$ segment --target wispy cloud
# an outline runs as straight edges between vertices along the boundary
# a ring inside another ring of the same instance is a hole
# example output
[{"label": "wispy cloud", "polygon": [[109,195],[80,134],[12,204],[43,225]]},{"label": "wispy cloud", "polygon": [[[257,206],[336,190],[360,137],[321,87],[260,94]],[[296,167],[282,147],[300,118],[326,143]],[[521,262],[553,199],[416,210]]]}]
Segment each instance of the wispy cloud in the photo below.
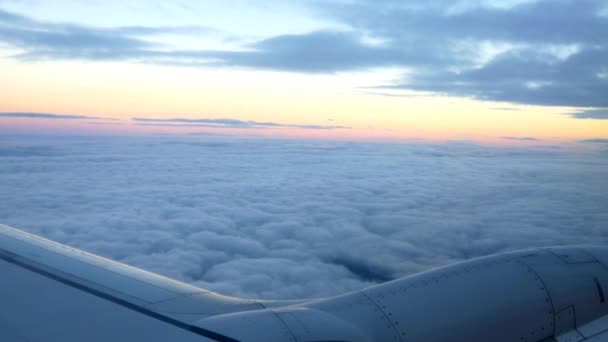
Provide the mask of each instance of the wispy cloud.
[{"label": "wispy cloud", "polygon": [[586,110],[578,112],[577,112],[570,115],[574,118],[583,119],[595,119],[604,120],[608,119],[608,108],[604,108],[602,109],[598,109]]},{"label": "wispy cloud", "polygon": [[532,137],[518,137],[508,136],[504,136],[501,138],[508,140],[525,141],[540,141],[543,139],[540,139]]},{"label": "wispy cloud", "polygon": [[43,119],[56,119],[79,120],[103,120],[118,121],[118,119],[91,116],[79,115],[66,115],[60,114],[42,113],[20,112],[0,112],[0,117],[15,117],[20,118]]},{"label": "wispy cloud", "polygon": [[521,109],[513,107],[494,107],[489,109],[495,110],[502,111],[520,111]]},{"label": "wispy cloud", "polygon": [[87,122],[86,124],[90,125],[107,126],[123,126],[128,124],[125,122],[119,122],[117,119],[116,122],[105,122],[95,121]]},{"label": "wispy cloud", "polygon": [[267,128],[292,128],[318,130],[341,129],[350,129],[350,127],[333,125],[317,125],[295,124],[284,124],[272,122],[264,122],[248,120],[246,121],[242,120],[225,118],[221,119],[201,118],[194,119],[178,118],[164,119],[135,117],[131,119],[139,124],[146,125],[190,127],[228,128],[254,129]]},{"label": "wispy cloud", "polygon": [[608,138],[594,138],[592,139],[587,139],[579,140],[579,142],[586,143],[593,143],[604,144],[608,144]]}]

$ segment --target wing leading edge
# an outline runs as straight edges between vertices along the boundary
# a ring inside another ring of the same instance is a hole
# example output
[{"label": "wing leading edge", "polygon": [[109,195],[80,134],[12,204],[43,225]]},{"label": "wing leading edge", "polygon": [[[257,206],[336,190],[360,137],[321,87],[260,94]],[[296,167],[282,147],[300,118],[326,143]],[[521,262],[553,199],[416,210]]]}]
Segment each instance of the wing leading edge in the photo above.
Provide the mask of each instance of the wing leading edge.
[{"label": "wing leading edge", "polygon": [[199,327],[191,323],[206,317],[238,311],[244,311],[265,308],[264,303],[227,297],[65,246],[7,226],[0,225],[0,303],[0,336],[6,334],[16,341],[109,341],[136,340],[159,341],[237,341],[228,336]]}]

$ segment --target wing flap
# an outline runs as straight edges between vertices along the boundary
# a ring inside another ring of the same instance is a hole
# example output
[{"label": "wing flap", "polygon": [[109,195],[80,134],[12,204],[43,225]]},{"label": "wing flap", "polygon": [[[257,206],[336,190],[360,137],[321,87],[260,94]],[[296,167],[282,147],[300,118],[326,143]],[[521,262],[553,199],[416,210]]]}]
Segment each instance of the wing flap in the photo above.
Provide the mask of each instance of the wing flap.
[{"label": "wing flap", "polygon": [[580,333],[580,334],[586,338],[585,341],[602,342],[608,342],[608,314],[581,326],[577,329]]},{"label": "wing flap", "polygon": [[595,335],[591,337],[584,340],[582,341],[589,342],[608,342],[608,331]]}]

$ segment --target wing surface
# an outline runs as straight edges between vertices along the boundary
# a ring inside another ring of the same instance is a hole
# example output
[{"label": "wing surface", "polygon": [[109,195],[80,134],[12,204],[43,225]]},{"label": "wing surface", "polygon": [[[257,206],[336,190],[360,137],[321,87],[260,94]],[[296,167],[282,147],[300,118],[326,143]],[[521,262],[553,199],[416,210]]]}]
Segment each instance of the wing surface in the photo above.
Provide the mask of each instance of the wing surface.
[{"label": "wing surface", "polygon": [[228,336],[196,326],[193,322],[211,316],[238,311],[261,309],[265,306],[258,302],[227,297],[103,258],[41,238],[0,224],[0,341],[236,341]]}]

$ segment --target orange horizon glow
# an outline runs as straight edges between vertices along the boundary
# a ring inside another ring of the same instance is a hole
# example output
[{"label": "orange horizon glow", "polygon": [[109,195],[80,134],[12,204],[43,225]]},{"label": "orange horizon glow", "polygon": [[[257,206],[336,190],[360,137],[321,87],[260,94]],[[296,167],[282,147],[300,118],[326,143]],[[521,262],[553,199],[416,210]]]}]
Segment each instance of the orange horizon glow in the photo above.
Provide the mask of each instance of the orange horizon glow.
[{"label": "orange horizon glow", "polygon": [[[443,143],[451,141],[469,141],[484,145],[508,147],[540,147],[556,145],[574,145],[580,140],[586,139],[586,137],[567,139],[552,137],[536,138],[532,141],[506,139],[510,136],[497,136],[462,134],[457,133],[417,135],[398,132],[376,132],[372,130],[360,129],[349,129],[321,130],[286,128],[215,128],[193,127],[149,126],[141,126],[132,121],[101,121],[50,119],[7,118],[0,118],[0,132],[19,134],[81,135],[137,136],[164,135],[204,136],[261,138],[298,139],[336,141],[380,142],[395,143]],[[526,136],[513,136],[522,138]]]},{"label": "orange horizon glow", "polygon": [[[0,130],[5,133],[15,132],[105,134],[186,134],[194,132],[207,132],[220,134],[289,137],[317,139],[403,141],[421,139],[427,141],[470,140],[486,144],[509,145],[523,142],[503,140],[503,137],[533,137],[544,143],[566,143],[584,139],[608,137],[608,120],[574,119],[567,114],[581,109],[562,107],[550,107],[509,104],[410,92],[397,93],[404,96],[383,96],[367,92],[362,88],[353,88],[353,84],[380,84],[390,79],[391,72],[381,70],[373,74],[357,73],[330,75],[312,75],[235,69],[215,70],[133,64],[57,62],[26,63],[5,59],[0,62],[0,71],[5,81],[0,84],[0,112],[29,112],[106,117],[120,121],[98,121],[92,124],[83,120],[38,119],[0,117]],[[295,125],[347,126],[351,129],[309,130],[286,128],[242,129],[222,128],[140,126],[130,120],[134,117],[165,119],[178,118],[234,119]],[[499,110],[502,106],[513,110]]]}]

